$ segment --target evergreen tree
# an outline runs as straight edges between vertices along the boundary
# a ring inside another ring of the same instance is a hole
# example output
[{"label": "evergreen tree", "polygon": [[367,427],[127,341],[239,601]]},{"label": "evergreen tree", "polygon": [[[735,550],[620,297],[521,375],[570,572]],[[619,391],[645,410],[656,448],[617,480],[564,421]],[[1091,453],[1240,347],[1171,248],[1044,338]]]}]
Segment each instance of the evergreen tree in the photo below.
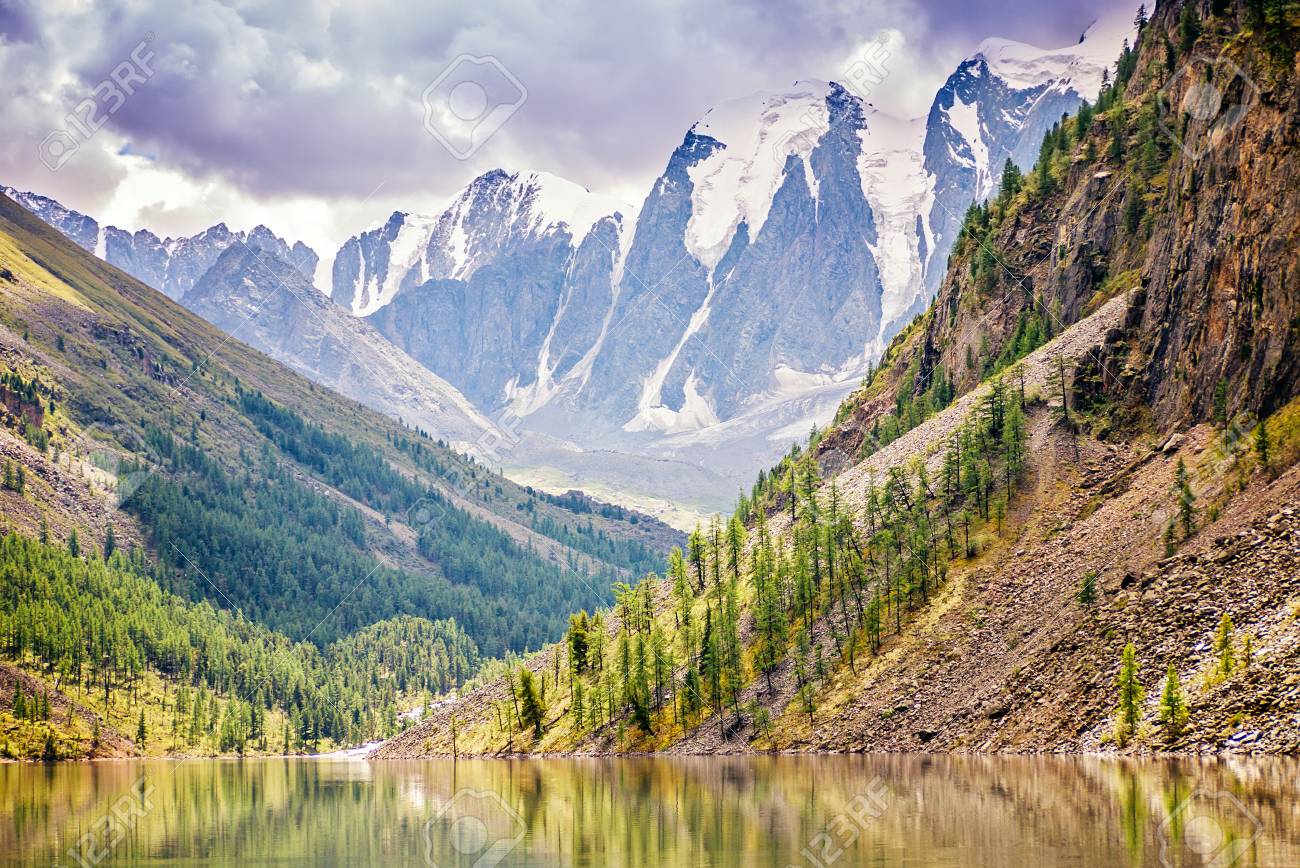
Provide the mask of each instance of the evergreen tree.
[{"label": "evergreen tree", "polygon": [[1143,689],[1138,678],[1138,665],[1135,646],[1130,642],[1125,647],[1123,651],[1120,671],[1117,680],[1119,699],[1116,715],[1115,737],[1117,742],[1121,747],[1127,744],[1137,733],[1141,718],[1141,708],[1143,697]]},{"label": "evergreen tree", "polygon": [[1267,473],[1270,469],[1270,459],[1271,445],[1265,421],[1261,420],[1255,429],[1254,442],[1254,451],[1260,467]]},{"label": "evergreen tree", "polygon": [[147,740],[147,731],[144,711],[142,707],[139,716],[135,740],[137,748],[141,753],[145,752]]},{"label": "evergreen tree", "polygon": [[523,726],[531,726],[534,730],[535,737],[540,739],[543,733],[545,722],[545,707],[538,693],[537,687],[532,671],[522,667],[519,672],[519,689],[521,696],[519,714]]},{"label": "evergreen tree", "polygon": [[590,627],[588,613],[584,610],[576,615],[571,615],[567,639],[572,671],[579,674],[586,671]]},{"label": "evergreen tree", "polygon": [[1193,47],[1201,32],[1200,21],[1195,8],[1196,3],[1184,3],[1179,19],[1178,28],[1181,52],[1186,55]]},{"label": "evergreen tree", "polygon": [[1174,665],[1170,662],[1161,696],[1159,710],[1159,720],[1167,741],[1171,743],[1178,739],[1188,719],[1189,713]]},{"label": "evergreen tree", "polygon": [[1175,493],[1179,518],[1182,525],[1184,538],[1190,537],[1195,528],[1195,495],[1191,488],[1188,473],[1183,458],[1179,457],[1176,465],[1175,476]]},{"label": "evergreen tree", "polygon": [[1220,378],[1216,385],[1213,396],[1213,422],[1220,427],[1226,426],[1227,420],[1227,382],[1226,378]]},{"label": "evergreen tree", "polygon": [[1232,620],[1228,613],[1224,612],[1216,632],[1213,644],[1213,648],[1218,660],[1218,670],[1221,676],[1231,675],[1235,667],[1235,660],[1232,635],[1234,627]]},{"label": "evergreen tree", "polygon": [[1077,597],[1079,604],[1085,607],[1093,606],[1097,599],[1097,574],[1095,570],[1089,570],[1083,575]]}]

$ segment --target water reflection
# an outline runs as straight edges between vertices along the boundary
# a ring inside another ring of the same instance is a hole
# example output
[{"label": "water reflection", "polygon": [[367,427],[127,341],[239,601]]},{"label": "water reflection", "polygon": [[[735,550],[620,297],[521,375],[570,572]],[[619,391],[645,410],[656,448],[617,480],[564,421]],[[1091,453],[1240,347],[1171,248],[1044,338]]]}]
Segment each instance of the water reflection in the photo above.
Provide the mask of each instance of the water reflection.
[{"label": "water reflection", "polygon": [[938,866],[1300,865],[1300,766],[1291,761],[1123,761],[1053,758],[870,756],[764,757],[751,758],[655,758],[378,763],[345,760],[149,761],[50,766],[0,765],[0,863],[29,865],[160,864],[310,864],[600,866],[690,865],[717,866]]}]

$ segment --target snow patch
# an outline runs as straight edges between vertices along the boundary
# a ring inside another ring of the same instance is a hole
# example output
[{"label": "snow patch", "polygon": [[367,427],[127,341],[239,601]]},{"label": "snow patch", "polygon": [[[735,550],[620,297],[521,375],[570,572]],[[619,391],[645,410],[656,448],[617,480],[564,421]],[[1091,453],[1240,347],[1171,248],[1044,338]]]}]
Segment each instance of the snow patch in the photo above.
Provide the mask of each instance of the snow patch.
[{"label": "snow patch", "polygon": [[989,149],[983,138],[981,122],[979,117],[978,104],[964,102],[957,98],[952,106],[947,112],[949,121],[952,127],[966,142],[971,151],[973,158],[963,158],[963,162],[974,167],[976,176],[975,199],[981,201],[992,191],[992,178],[989,163]]},{"label": "snow patch", "polygon": [[637,412],[622,428],[629,432],[646,431],[675,432],[692,430],[718,424],[719,420],[708,402],[696,389],[697,380],[694,370],[689,374],[684,384],[684,403],[680,410],[674,411],[662,404],[663,384],[685,345],[703,326],[708,318],[716,288],[710,276],[708,291],[700,306],[692,315],[683,333],[670,353],[658,363],[655,369],[643,382]]},{"label": "snow patch", "polygon": [[994,38],[983,41],[970,59],[984,59],[991,73],[1015,89],[1029,89],[1056,81],[1067,83],[1081,97],[1094,100],[1100,88],[1103,71],[1111,67],[1119,54],[1123,40],[1127,38],[1131,46],[1136,40],[1136,29],[1133,24],[1135,7],[1119,6],[1092,24],[1077,44],[1055,49],[1045,49],[1007,39]]},{"label": "snow patch", "polygon": [[712,137],[724,146],[687,170],[693,185],[692,213],[687,225],[685,243],[687,250],[711,272],[725,253],[740,222],[746,222],[751,240],[757,237],[767,217],[773,198],[783,181],[786,159],[792,155],[799,157],[815,201],[818,187],[807,159],[829,126],[829,112],[825,102],[831,85],[822,81],[797,82],[791,90],[779,93],[761,93],[722,104],[710,111],[691,128],[698,135]]},{"label": "snow patch", "polygon": [[531,199],[532,205],[530,210],[537,226],[543,229],[562,224],[568,227],[575,246],[583,240],[597,221],[617,213],[629,214],[635,209],[615,197],[594,193],[579,184],[546,172],[533,172],[519,179],[521,199]]},{"label": "snow patch", "polygon": [[382,276],[375,271],[367,284],[365,297],[355,298],[353,311],[356,316],[368,316],[391,302],[398,292],[406,275],[415,268],[419,270],[417,284],[424,282],[426,273],[423,252],[433,231],[435,219],[404,213],[402,224],[393,240],[388,245],[388,267]]},{"label": "snow patch", "polygon": [[[858,159],[858,169],[864,195],[871,209],[877,232],[877,242],[869,247],[879,269],[882,286],[880,336],[924,292],[923,267],[919,240],[916,230],[918,216],[927,215],[933,204],[935,178],[925,169],[923,151],[926,119],[901,120],[873,109],[867,114],[865,125],[859,132],[861,147]],[[927,253],[934,239],[926,237]]]},{"label": "snow patch", "polygon": [[698,390],[699,381],[694,370],[687,377],[684,384],[684,400],[682,408],[676,412],[661,404],[653,406],[642,406],[635,417],[622,427],[629,432],[648,431],[671,433],[695,431],[718,425],[720,421],[708,401]]}]

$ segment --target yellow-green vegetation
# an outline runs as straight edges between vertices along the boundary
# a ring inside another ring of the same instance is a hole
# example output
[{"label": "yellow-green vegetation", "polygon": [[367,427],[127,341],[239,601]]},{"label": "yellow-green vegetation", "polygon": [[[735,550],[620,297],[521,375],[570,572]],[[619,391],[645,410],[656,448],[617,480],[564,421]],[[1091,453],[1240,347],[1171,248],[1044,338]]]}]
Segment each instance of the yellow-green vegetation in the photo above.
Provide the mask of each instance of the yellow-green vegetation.
[{"label": "yellow-green vegetation", "polygon": [[1139,735],[1141,721],[1144,692],[1138,673],[1139,667],[1135,646],[1130,642],[1124,648],[1119,672],[1116,680],[1118,691],[1118,706],[1115,713],[1114,739],[1118,745],[1122,747]]},{"label": "yellow-green vegetation", "polygon": [[458,722],[458,751],[467,753],[572,751],[592,741],[621,750],[657,750],[713,726],[724,741],[740,730],[762,745],[776,728],[787,743],[794,732],[814,729],[824,704],[844,702],[852,681],[868,674],[889,637],[901,636],[905,625],[928,616],[931,599],[943,592],[952,561],[975,559],[995,542],[1025,459],[1026,420],[1019,392],[999,380],[947,443],[934,480],[921,460],[890,469],[869,484],[861,510],[846,507],[835,482],[822,482],[810,451],[791,464],[778,502],[744,498],[729,521],[715,520],[691,534],[685,551],[671,552],[665,577],[650,575],[634,586],[617,585],[613,610],[572,616],[566,640],[533,658],[486,667],[481,677],[500,676],[501,691],[485,717]]},{"label": "yellow-green vegetation", "polygon": [[39,678],[40,687],[16,688],[8,703],[12,719],[32,725],[12,738],[27,757],[46,727],[56,735],[53,757],[93,754],[93,726],[70,712],[51,716],[49,698],[60,692],[121,733],[138,736],[136,749],[150,752],[242,753],[314,750],[333,744],[352,744],[397,732],[397,709],[411,706],[431,689],[446,690],[477,664],[477,650],[454,623],[409,618],[377,624],[324,649],[291,639],[203,602],[188,602],[162,589],[166,571],[147,563],[141,551],[110,551],[107,559],[70,539],[66,547],[9,533],[0,537],[0,655]]},{"label": "yellow-green vegetation", "polygon": [[[50,760],[122,755],[150,756],[173,755],[269,755],[303,750],[310,746],[291,733],[287,749],[283,738],[290,718],[280,709],[256,709],[232,695],[224,696],[170,680],[148,669],[125,690],[111,691],[107,702],[92,689],[95,685],[80,683],[63,698],[64,710],[50,712],[51,697],[59,697],[55,688],[41,679],[39,689],[26,686],[5,697],[11,709],[0,713],[0,750],[8,758]],[[331,739],[319,739],[312,747],[326,751],[335,745]],[[36,679],[44,667],[29,665],[23,670]],[[131,740],[127,745],[118,737],[109,738],[109,729]]]},{"label": "yellow-green vegetation", "polygon": [[[52,295],[66,302],[84,309],[86,305],[68,285],[52,275],[43,267],[26,255],[13,238],[0,232],[0,264],[14,277],[32,286],[35,290]],[[8,280],[15,287],[19,286],[19,280]]]}]

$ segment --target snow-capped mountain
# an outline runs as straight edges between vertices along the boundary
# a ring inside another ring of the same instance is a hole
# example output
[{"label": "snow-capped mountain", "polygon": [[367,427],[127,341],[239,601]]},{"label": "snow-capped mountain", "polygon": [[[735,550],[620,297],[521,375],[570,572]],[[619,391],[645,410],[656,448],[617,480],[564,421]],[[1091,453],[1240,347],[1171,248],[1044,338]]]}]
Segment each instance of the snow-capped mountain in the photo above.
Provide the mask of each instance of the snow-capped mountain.
[{"label": "snow-capped mountain", "polygon": [[174,238],[161,238],[144,228],[133,233],[113,226],[102,226],[93,218],[65,207],[53,199],[5,186],[0,191],[62,232],[81,247],[176,300],[181,300],[226,249],[237,244],[272,254],[310,277],[316,268],[319,256],[301,241],[290,245],[262,224],[249,231],[233,231],[221,222],[193,236]]},{"label": "snow-capped mountain", "polygon": [[932,257],[925,270],[926,302],[942,278],[946,258],[971,200],[988,198],[1000,181],[1002,168],[1009,157],[1023,171],[1032,167],[1046,132],[1065,114],[1073,114],[1085,99],[1094,99],[1101,86],[1104,72],[1113,66],[1125,40],[1133,41],[1137,35],[1131,15],[1115,13],[1091,26],[1074,46],[1047,50],[1003,39],[988,39],[952,73],[937,94],[927,119],[924,147],[924,170],[935,179],[935,198],[928,217],[942,257]]},{"label": "snow-capped mountain", "polygon": [[395,211],[384,225],[351,238],[340,248],[333,265],[331,297],[358,316],[368,316],[391,302],[400,293],[430,280],[447,279],[469,280],[477,269],[511,246],[530,243],[549,235],[566,235],[575,248],[601,218],[631,214],[631,206],[548,173],[515,173],[494,170],[473,181],[436,217]]},{"label": "snow-capped mountain", "polygon": [[299,268],[269,252],[251,245],[230,245],[184,296],[184,305],[228,333],[237,333],[239,338],[304,375],[358,401],[467,449],[493,427],[455,388],[387,342],[363,320],[353,316],[317,291]]},{"label": "snow-capped mountain", "polygon": [[[685,134],[638,208],[545,173],[492,171],[478,177],[443,206],[421,213],[396,211],[384,223],[349,239],[333,258],[326,286],[336,313],[359,320],[357,330],[305,328],[307,309],[280,312],[288,326],[251,330],[249,340],[322,382],[408,418],[423,394],[455,409],[465,431],[482,426],[457,403],[464,398],[519,442],[499,461],[525,481],[588,489],[644,507],[729,490],[831,415],[894,334],[929,304],[966,207],[996,189],[1006,158],[1028,171],[1050,126],[1094,94],[1133,28],[1128,15],[1090,27],[1078,44],[1050,51],[1004,40],[987,40],[948,77],[925,118],[901,119],[882,112],[837,82],[809,81],[727,102],[705,113]],[[38,196],[4,191],[85,247],[218,322],[254,296],[264,299],[277,271],[256,257],[225,257],[220,282],[209,282],[202,297],[189,295],[231,246],[261,250],[298,270],[306,287],[317,270],[317,254],[299,243],[291,247],[263,226],[243,234],[219,224],[191,238],[161,240],[147,231],[127,234]],[[393,391],[382,386],[405,358],[437,376]],[[348,374],[346,354],[373,352],[379,377]]]},{"label": "snow-capped mountain", "polygon": [[630,207],[548,174],[508,174],[498,169],[475,179],[435,218],[418,218],[395,213],[384,226],[349,240],[335,258],[333,299],[366,318],[391,341],[454,385],[490,413],[512,403],[525,413],[549,400],[558,382],[580,379],[593,349],[600,343],[602,314],[609,309],[634,219]]}]

